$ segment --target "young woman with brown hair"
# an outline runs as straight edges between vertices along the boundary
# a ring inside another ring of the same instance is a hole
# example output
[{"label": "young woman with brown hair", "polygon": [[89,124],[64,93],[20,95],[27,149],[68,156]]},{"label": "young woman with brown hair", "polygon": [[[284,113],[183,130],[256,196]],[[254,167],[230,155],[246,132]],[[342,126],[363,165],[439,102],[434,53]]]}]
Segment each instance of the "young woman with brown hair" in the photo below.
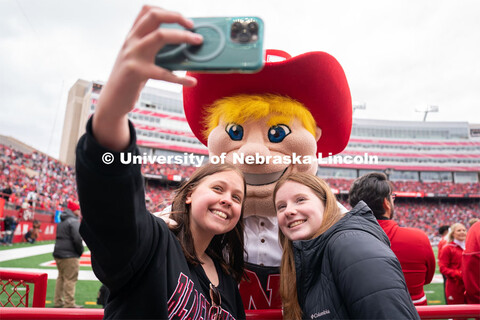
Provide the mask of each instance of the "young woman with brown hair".
[{"label": "young woman with brown hair", "polygon": [[150,78],[192,86],[197,82],[191,77],[180,77],[153,64],[155,55],[165,44],[186,43],[194,45],[202,43],[202,37],[187,30],[177,30],[159,27],[162,23],[177,23],[190,30],[194,23],[177,13],[146,5],[138,16],[119,54],[109,79],[102,89],[95,113],[87,123],[86,133],[78,143],[76,157],[76,173],[79,198],[83,217],[80,232],[92,253],[92,266],[96,275],[108,289],[104,318],[207,319],[245,319],[245,313],[237,285],[243,274],[243,228],[242,219],[245,194],[245,181],[241,172],[229,164],[207,165],[197,170],[180,189],[174,198],[172,218],[178,223],[171,230],[164,221],[148,212],[145,205],[145,187],[139,164],[122,162],[122,154],[139,155],[133,124],[128,120],[128,113],[132,110],[144,84]]}]

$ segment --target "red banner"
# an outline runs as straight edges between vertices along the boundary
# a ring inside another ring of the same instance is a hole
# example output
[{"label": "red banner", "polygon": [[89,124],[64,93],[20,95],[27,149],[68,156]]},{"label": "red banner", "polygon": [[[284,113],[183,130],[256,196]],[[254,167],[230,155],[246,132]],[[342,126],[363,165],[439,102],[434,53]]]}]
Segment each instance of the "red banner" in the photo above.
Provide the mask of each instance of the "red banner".
[{"label": "red banner", "polygon": [[[55,240],[56,236],[56,232],[57,224],[53,223],[41,223],[40,230],[39,234],[36,240],[38,241],[49,240]],[[15,230],[13,239],[13,243],[25,242],[24,235],[33,227],[33,223],[30,221],[21,221],[17,226]]]}]

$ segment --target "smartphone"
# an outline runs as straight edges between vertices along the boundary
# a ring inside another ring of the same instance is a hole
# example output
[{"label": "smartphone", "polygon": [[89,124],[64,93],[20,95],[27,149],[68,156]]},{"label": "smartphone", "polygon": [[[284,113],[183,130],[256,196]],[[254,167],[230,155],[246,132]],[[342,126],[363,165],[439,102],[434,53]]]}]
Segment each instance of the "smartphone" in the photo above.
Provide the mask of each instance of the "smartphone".
[{"label": "smartphone", "polygon": [[[176,45],[167,45],[158,52],[155,58],[155,64],[169,70],[179,70],[203,72],[252,72],[259,71],[263,66],[263,43],[264,25],[262,20],[257,17],[245,17],[227,17],[193,18],[194,26],[192,31],[203,36],[203,44],[194,46],[186,44]],[[184,28],[176,24],[163,24],[161,28]]]}]

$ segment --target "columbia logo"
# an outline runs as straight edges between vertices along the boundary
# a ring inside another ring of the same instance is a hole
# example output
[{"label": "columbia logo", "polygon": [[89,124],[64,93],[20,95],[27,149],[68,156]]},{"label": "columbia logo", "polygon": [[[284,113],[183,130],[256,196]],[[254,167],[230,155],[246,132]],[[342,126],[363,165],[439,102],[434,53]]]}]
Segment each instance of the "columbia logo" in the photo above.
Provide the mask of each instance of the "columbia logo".
[{"label": "columbia logo", "polygon": [[311,319],[315,319],[319,317],[323,316],[327,314],[330,314],[330,310],[323,310],[322,312],[318,312],[311,315]]}]

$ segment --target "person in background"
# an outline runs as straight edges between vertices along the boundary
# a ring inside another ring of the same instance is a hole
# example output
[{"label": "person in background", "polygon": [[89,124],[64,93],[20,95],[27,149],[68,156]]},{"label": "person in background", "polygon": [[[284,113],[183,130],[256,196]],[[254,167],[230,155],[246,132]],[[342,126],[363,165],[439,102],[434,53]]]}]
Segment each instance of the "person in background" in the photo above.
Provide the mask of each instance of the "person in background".
[{"label": "person in background", "polygon": [[23,221],[27,221],[32,219],[33,217],[33,213],[30,207],[29,203],[25,202],[24,201],[18,211],[17,215],[19,220]]},{"label": "person in background", "polygon": [[108,298],[108,291],[107,287],[103,284],[102,284],[99,289],[99,290],[97,294],[97,299],[96,303],[104,308],[106,304],[106,302]]},{"label": "person in background", "polygon": [[370,209],[364,202],[360,202],[348,213],[342,214],[336,202],[336,198],[326,183],[316,176],[306,173],[292,173],[281,178],[275,187],[273,196],[279,227],[279,237],[283,248],[280,289],[283,305],[284,319],[347,319],[351,318],[366,319],[420,319],[409,295],[400,264],[389,246],[388,238],[378,224]]},{"label": "person in background", "polygon": [[465,247],[462,258],[462,275],[465,288],[465,296],[467,304],[480,304],[480,222],[474,222],[471,226],[467,233]]},{"label": "person in background", "polygon": [[437,256],[439,257],[442,249],[443,249],[444,245],[448,243],[448,234],[450,226],[446,225],[442,225],[438,230],[438,234],[439,234],[441,238],[437,246],[438,248]]},{"label": "person in background", "polygon": [[7,185],[6,183],[6,187],[0,191],[0,197],[6,200],[4,201],[7,202],[8,202],[10,197],[11,196],[13,192],[12,189],[12,185],[13,185],[10,181]]},{"label": "person in background", "polygon": [[349,193],[349,202],[352,207],[356,206],[360,201],[364,201],[373,212],[378,222],[390,240],[392,250],[395,254],[400,262],[411,297],[415,305],[427,305],[427,300],[423,286],[431,282],[434,276],[436,263],[434,253],[427,235],[422,230],[415,228],[400,227],[394,220],[395,214],[395,208],[394,204],[395,196],[393,192],[392,185],[388,180],[387,176],[382,173],[374,172],[365,175],[355,180],[351,186]]},{"label": "person in background", "polygon": [[17,226],[18,224],[16,217],[12,216],[6,216],[3,221],[4,227],[4,236],[0,241],[3,245],[12,246],[14,234]]},{"label": "person in background", "polygon": [[75,304],[75,287],[78,279],[79,267],[79,259],[84,251],[83,242],[79,232],[80,222],[80,205],[70,200],[67,204],[67,208],[61,216],[61,222],[57,225],[56,240],[53,253],[58,271],[58,275],[55,288],[54,303],[55,308],[80,308],[84,307]]},{"label": "person in background", "polygon": [[469,227],[472,227],[475,223],[479,221],[479,218],[474,217],[474,218],[469,219],[468,223]]},{"label": "person in background", "polygon": [[25,241],[26,241],[32,244],[35,243],[38,237],[40,230],[41,225],[39,221],[34,219],[32,228],[30,228],[24,236]]},{"label": "person in background", "polygon": [[443,247],[439,260],[440,272],[445,275],[447,279],[445,287],[446,301],[447,304],[465,304],[465,298],[464,294],[465,288],[462,275],[462,256],[465,249],[465,241],[467,233],[464,225],[460,223],[455,223],[450,227],[450,231],[448,237],[449,243]]},{"label": "person in background", "polygon": [[[443,248],[448,242],[448,235],[450,226],[446,225],[441,225],[443,226],[439,227],[438,232],[441,237],[441,238],[437,246],[437,260],[439,260],[440,255]],[[447,298],[445,292],[446,281],[446,277],[442,272],[443,281],[444,299],[446,303]]]}]

